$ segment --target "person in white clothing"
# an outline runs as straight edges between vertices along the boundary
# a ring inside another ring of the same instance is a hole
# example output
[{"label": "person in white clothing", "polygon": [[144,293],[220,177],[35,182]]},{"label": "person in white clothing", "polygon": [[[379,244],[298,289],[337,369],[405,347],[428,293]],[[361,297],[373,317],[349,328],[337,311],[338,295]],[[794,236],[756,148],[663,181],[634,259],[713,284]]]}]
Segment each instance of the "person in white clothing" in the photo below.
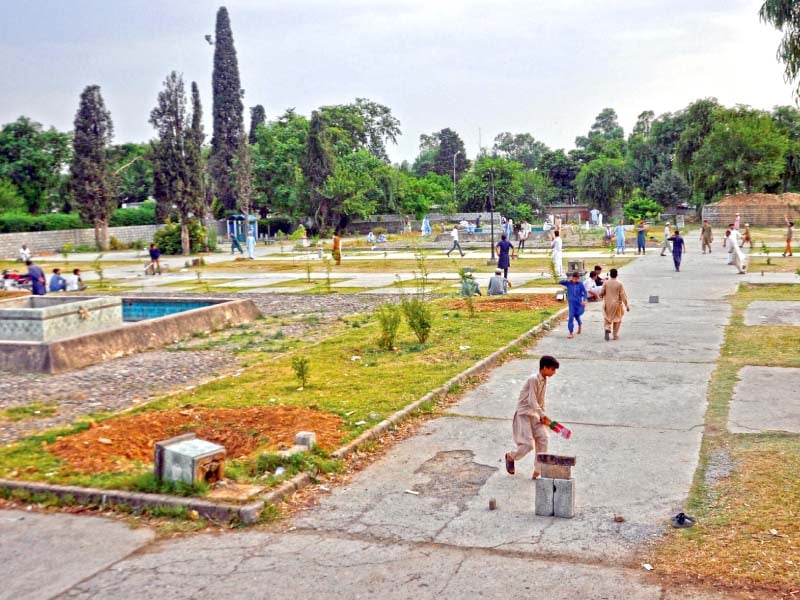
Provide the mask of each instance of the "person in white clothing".
[{"label": "person in white clothing", "polygon": [[446,253],[448,257],[452,251],[457,249],[462,257],[465,255],[459,243],[459,238],[458,227],[454,226],[451,232],[451,237],[453,242],[453,246]]},{"label": "person in white clothing", "polygon": [[23,263],[31,259],[32,255],[31,251],[28,249],[26,244],[22,244],[19,250],[19,261]]},{"label": "person in white clothing", "polygon": [[554,232],[554,238],[551,244],[551,248],[554,268],[555,272],[558,277],[563,277],[562,254],[562,249],[563,245],[560,233],[557,229]]},{"label": "person in white clothing", "polygon": [[670,235],[671,237],[670,223],[666,221],[664,229],[664,239],[663,243],[660,256],[664,256],[667,251],[671,253],[672,249],[669,241]]}]

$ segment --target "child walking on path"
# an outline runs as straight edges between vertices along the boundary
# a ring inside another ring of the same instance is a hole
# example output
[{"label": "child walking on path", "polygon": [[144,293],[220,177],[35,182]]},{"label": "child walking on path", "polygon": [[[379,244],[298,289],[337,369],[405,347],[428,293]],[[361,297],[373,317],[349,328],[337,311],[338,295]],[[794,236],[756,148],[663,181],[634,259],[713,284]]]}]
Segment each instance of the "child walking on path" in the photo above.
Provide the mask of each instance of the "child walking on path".
[{"label": "child walking on path", "polygon": [[[547,379],[555,374],[560,365],[554,357],[545,355],[539,359],[539,372],[528,378],[520,393],[512,424],[513,439],[516,445],[516,450],[505,453],[505,464],[507,472],[511,475],[515,474],[515,462],[523,458],[535,448],[536,454],[547,453],[548,445],[548,426],[551,421],[545,414],[545,396]],[[534,469],[533,474],[534,479],[539,478],[539,472]]]},{"label": "child walking on path", "polygon": [[582,323],[581,316],[584,312],[588,294],[586,288],[580,280],[580,273],[576,271],[571,274],[571,279],[564,279],[559,281],[559,284],[567,288],[567,295],[569,310],[568,329],[569,333],[568,338],[573,339],[574,321],[578,322],[578,334],[582,334]]}]

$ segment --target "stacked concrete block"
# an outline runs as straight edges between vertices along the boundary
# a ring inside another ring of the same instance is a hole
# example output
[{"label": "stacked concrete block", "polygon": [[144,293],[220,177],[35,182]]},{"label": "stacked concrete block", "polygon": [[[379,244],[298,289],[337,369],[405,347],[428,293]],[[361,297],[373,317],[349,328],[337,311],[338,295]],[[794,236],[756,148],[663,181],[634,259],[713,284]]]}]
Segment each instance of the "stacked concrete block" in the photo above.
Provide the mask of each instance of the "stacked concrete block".
[{"label": "stacked concrete block", "polygon": [[535,514],[542,516],[553,516],[565,518],[573,518],[575,513],[575,488],[574,481],[571,477],[571,469],[575,464],[575,457],[544,454],[538,454],[536,460],[537,468],[542,476],[536,482]]}]

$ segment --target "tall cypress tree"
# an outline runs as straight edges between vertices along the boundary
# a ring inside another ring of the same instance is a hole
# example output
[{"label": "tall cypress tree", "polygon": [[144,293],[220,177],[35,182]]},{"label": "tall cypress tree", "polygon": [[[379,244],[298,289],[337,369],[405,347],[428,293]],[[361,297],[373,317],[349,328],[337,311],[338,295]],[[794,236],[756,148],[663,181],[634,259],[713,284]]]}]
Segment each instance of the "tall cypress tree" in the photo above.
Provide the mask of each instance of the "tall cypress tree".
[{"label": "tall cypress tree", "polygon": [[70,186],[83,219],[94,224],[95,242],[102,250],[108,250],[109,246],[108,222],[115,207],[113,177],[108,161],[107,154],[113,135],[113,125],[110,114],[106,108],[98,85],[90,85],[85,88],[80,97],[80,103],[74,122],[73,157],[71,165],[71,175]]},{"label": "tall cypress tree", "polygon": [[191,247],[188,224],[202,213],[203,198],[200,148],[202,144],[202,128],[199,122],[202,116],[196,83],[192,84],[193,113],[190,124],[186,111],[186,95],[182,77],[173,70],[164,82],[164,89],[159,93],[157,104],[151,113],[150,122],[157,129],[159,138],[153,145],[154,194],[157,202],[157,213],[162,220],[175,208],[181,227],[182,252],[186,255],[190,253]]},{"label": "tall cypress tree", "polygon": [[249,143],[254,146],[256,142],[256,132],[258,125],[264,125],[266,122],[266,115],[264,107],[259,104],[250,108],[250,114],[251,116],[249,134]]},{"label": "tall cypress tree", "polygon": [[226,209],[234,210],[237,205],[234,178],[234,163],[244,139],[242,91],[240,83],[237,58],[227,8],[220,7],[217,14],[214,60],[212,79],[213,101],[213,133],[209,166],[216,194]]},{"label": "tall cypress tree", "polygon": [[205,213],[205,182],[204,163],[202,155],[202,148],[205,138],[202,122],[202,107],[197,83],[193,81],[191,85],[192,103],[192,118],[190,128],[187,137],[187,150],[186,154],[187,166],[187,178],[189,185],[189,199],[188,210],[201,220]]}]

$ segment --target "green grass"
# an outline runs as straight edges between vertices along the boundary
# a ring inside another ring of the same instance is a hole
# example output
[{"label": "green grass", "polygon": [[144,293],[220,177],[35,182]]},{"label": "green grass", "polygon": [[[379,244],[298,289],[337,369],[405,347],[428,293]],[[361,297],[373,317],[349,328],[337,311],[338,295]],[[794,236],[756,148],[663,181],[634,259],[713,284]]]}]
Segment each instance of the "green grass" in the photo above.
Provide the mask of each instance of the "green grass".
[{"label": "green grass", "polygon": [[[705,432],[701,448],[700,462],[688,500],[688,510],[698,518],[698,525],[690,529],[672,531],[650,560],[659,572],[678,577],[708,581],[737,588],[756,586],[780,593],[795,591],[800,580],[800,550],[790,542],[800,538],[800,435],[783,433],[733,434],[726,431],[730,402],[741,368],[747,365],[800,368],[800,327],[780,326],[744,326],[744,313],[749,303],[759,300],[797,300],[798,287],[790,285],[755,285],[741,284],[737,294],[731,297],[732,315],[719,361],[710,381]],[[734,468],[729,476],[716,481],[706,481],[708,467],[721,456],[727,456]],[[770,534],[769,529],[777,530],[781,537]]]},{"label": "green grass", "polygon": [[57,406],[50,404],[42,404],[38,402],[34,402],[30,404],[13,407],[0,411],[0,420],[20,421],[23,420],[43,418],[55,415],[57,412]]},{"label": "green grass", "polygon": [[[298,405],[339,415],[345,420],[346,439],[351,439],[368,427],[419,398],[553,314],[554,310],[532,311],[521,318],[517,311],[479,313],[473,319],[434,302],[434,327],[426,345],[420,345],[405,324],[400,327],[396,352],[377,349],[378,327],[372,316],[346,319],[332,329],[334,333],[318,342],[305,344],[294,350],[280,335],[269,339],[250,330],[237,330],[228,336],[244,347],[257,340],[259,344],[287,344],[283,354],[253,353],[249,359],[250,367],[238,377],[223,378],[153,402],[132,412],[173,409],[188,404],[198,407],[239,407],[276,404]],[[100,474],[74,472],[47,451],[47,446],[60,436],[70,435],[87,428],[87,422],[32,437],[0,450],[0,477],[16,477],[106,488],[140,489],[148,482],[141,477],[149,465],[144,465],[138,470]],[[251,457],[241,461],[232,461],[229,473],[237,477],[254,477],[272,465],[269,458]],[[296,354],[308,358],[310,370],[308,384],[299,391],[291,360]],[[321,472],[340,467],[321,454],[315,454],[308,463],[296,465],[298,470]],[[462,345],[470,347],[464,351],[458,349]],[[202,338],[200,344],[212,342]]]}]

